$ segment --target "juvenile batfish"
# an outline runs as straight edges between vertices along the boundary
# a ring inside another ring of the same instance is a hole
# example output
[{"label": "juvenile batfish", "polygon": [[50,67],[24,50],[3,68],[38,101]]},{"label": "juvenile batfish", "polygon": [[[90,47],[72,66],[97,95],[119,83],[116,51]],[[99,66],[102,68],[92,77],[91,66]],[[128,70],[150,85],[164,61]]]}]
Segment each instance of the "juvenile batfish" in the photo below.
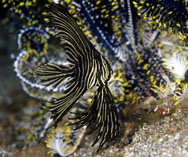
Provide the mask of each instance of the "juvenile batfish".
[{"label": "juvenile batfish", "polygon": [[117,111],[112,94],[107,85],[110,78],[112,74],[112,70],[110,65],[106,59],[99,53],[86,37],[80,29],[74,20],[71,16],[63,7],[56,4],[52,4],[50,8],[50,15],[52,27],[54,27],[56,31],[56,37],[63,39],[66,42],[64,46],[66,51],[67,57],[67,61],[71,63],[65,66],[49,63],[44,65],[38,68],[36,72],[41,84],[48,87],[56,88],[62,85],[66,87],[60,98],[55,98],[51,103],[47,103],[47,105],[52,114],[52,117],[54,121],[54,126],[58,126],[57,125],[72,107],[79,98],[90,88],[96,86],[98,87],[95,93],[90,107],[83,112],[79,114],[76,118],[76,123],[81,127],[86,125],[91,126],[98,130],[98,134],[93,144],[93,145],[100,140],[99,148],[101,148],[104,143],[111,141],[118,136],[119,130],[118,114]]}]

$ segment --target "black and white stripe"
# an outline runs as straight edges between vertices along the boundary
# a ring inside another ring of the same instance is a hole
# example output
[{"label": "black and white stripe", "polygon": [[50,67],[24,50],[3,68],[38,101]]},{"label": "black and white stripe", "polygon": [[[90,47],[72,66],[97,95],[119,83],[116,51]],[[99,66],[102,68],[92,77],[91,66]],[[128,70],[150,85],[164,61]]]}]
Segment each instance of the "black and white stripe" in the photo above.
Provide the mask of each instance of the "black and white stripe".
[{"label": "black and white stripe", "polygon": [[98,129],[98,134],[94,144],[101,140],[100,147],[106,142],[114,139],[118,134],[119,130],[118,115],[114,102],[113,97],[107,85],[112,73],[112,70],[108,62],[94,47],[89,41],[77,25],[76,23],[67,11],[61,6],[53,4],[50,9],[51,23],[57,33],[56,37],[63,39],[66,43],[65,48],[67,56],[67,59],[70,63],[70,67],[65,67],[56,65],[50,63],[39,68],[36,72],[37,77],[40,79],[42,84],[48,86],[54,86],[54,88],[62,84],[66,79],[66,91],[62,93],[62,97],[58,98],[54,98],[54,101],[47,104],[47,105],[52,113],[52,117],[54,120],[56,126],[58,122],[60,122],[64,116],[72,107],[79,98],[90,88],[94,86],[99,87],[95,93],[91,106],[77,117],[77,124],[81,127],[85,125],[89,126],[95,124],[95,129]]}]

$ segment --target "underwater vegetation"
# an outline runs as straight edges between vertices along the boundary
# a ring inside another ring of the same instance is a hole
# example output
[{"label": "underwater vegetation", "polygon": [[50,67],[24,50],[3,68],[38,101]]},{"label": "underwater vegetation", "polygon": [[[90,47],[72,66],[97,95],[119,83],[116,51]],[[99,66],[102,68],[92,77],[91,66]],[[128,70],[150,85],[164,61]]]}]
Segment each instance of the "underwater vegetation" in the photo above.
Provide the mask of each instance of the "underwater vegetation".
[{"label": "underwater vegetation", "polygon": [[[28,107],[24,110],[24,114],[21,121],[17,124],[17,140],[24,141],[24,146],[37,145],[44,138],[50,154],[58,154],[61,156],[67,156],[73,153],[79,146],[83,137],[86,132],[97,134],[92,145],[97,147],[98,151],[102,150],[107,145],[117,141],[123,136],[123,128],[126,128],[127,124],[134,121],[142,115],[152,112],[155,114],[168,115],[172,113],[178,108],[185,107],[188,94],[188,90],[187,33],[188,23],[187,1],[171,0],[67,0],[62,0],[56,1],[48,0],[33,0],[13,1],[1,0],[0,7],[2,12],[1,23],[5,25],[6,29],[17,36],[17,41],[18,51],[14,63],[14,70],[22,85],[23,90],[31,97],[35,98],[38,102],[35,108]],[[2,154],[5,153],[3,149]]]}]

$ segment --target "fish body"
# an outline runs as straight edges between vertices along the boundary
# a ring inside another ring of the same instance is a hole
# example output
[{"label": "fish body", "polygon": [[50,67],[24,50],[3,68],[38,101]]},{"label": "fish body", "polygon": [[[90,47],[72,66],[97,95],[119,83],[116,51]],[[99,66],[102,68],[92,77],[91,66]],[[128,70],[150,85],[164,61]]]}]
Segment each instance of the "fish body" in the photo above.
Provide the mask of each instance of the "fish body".
[{"label": "fish body", "polygon": [[47,86],[51,86],[52,88],[56,88],[62,85],[65,85],[65,90],[60,98],[54,98],[52,102],[46,104],[52,113],[52,117],[54,120],[55,127],[69,111],[79,98],[89,89],[95,86],[99,87],[95,92],[91,106],[83,112],[79,114],[76,118],[76,124],[78,124],[78,128],[85,126],[95,125],[94,129],[98,129],[98,134],[94,144],[101,139],[100,148],[106,141],[110,141],[116,137],[117,137],[119,130],[118,114],[115,106],[113,97],[108,87],[108,82],[112,74],[112,70],[108,62],[94,47],[89,41],[79,28],[76,23],[68,12],[61,6],[53,4],[50,9],[51,10],[50,15],[51,19],[52,27],[54,27],[56,32],[56,37],[63,39],[66,42],[64,46],[66,51],[68,64],[67,66],[57,65],[58,64],[49,63],[38,68],[36,72],[36,77],[38,77],[42,85]]}]

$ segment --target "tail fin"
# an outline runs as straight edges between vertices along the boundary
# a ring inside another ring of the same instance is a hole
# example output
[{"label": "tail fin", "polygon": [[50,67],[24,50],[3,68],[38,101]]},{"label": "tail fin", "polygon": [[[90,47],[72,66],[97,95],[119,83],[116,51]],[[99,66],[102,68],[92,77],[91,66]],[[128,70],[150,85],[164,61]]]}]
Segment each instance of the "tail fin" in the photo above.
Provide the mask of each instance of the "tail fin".
[{"label": "tail fin", "polygon": [[112,94],[107,86],[101,86],[103,87],[99,87],[95,93],[92,104],[87,110],[83,112],[77,117],[74,119],[79,119],[73,124],[78,124],[79,126],[78,128],[82,127],[86,125],[95,125],[94,128],[94,130],[98,129],[98,134],[93,144],[94,146],[100,139],[100,143],[99,148],[100,150],[104,144],[105,143],[114,140],[119,134],[119,128],[118,115],[117,110],[114,103]]}]

